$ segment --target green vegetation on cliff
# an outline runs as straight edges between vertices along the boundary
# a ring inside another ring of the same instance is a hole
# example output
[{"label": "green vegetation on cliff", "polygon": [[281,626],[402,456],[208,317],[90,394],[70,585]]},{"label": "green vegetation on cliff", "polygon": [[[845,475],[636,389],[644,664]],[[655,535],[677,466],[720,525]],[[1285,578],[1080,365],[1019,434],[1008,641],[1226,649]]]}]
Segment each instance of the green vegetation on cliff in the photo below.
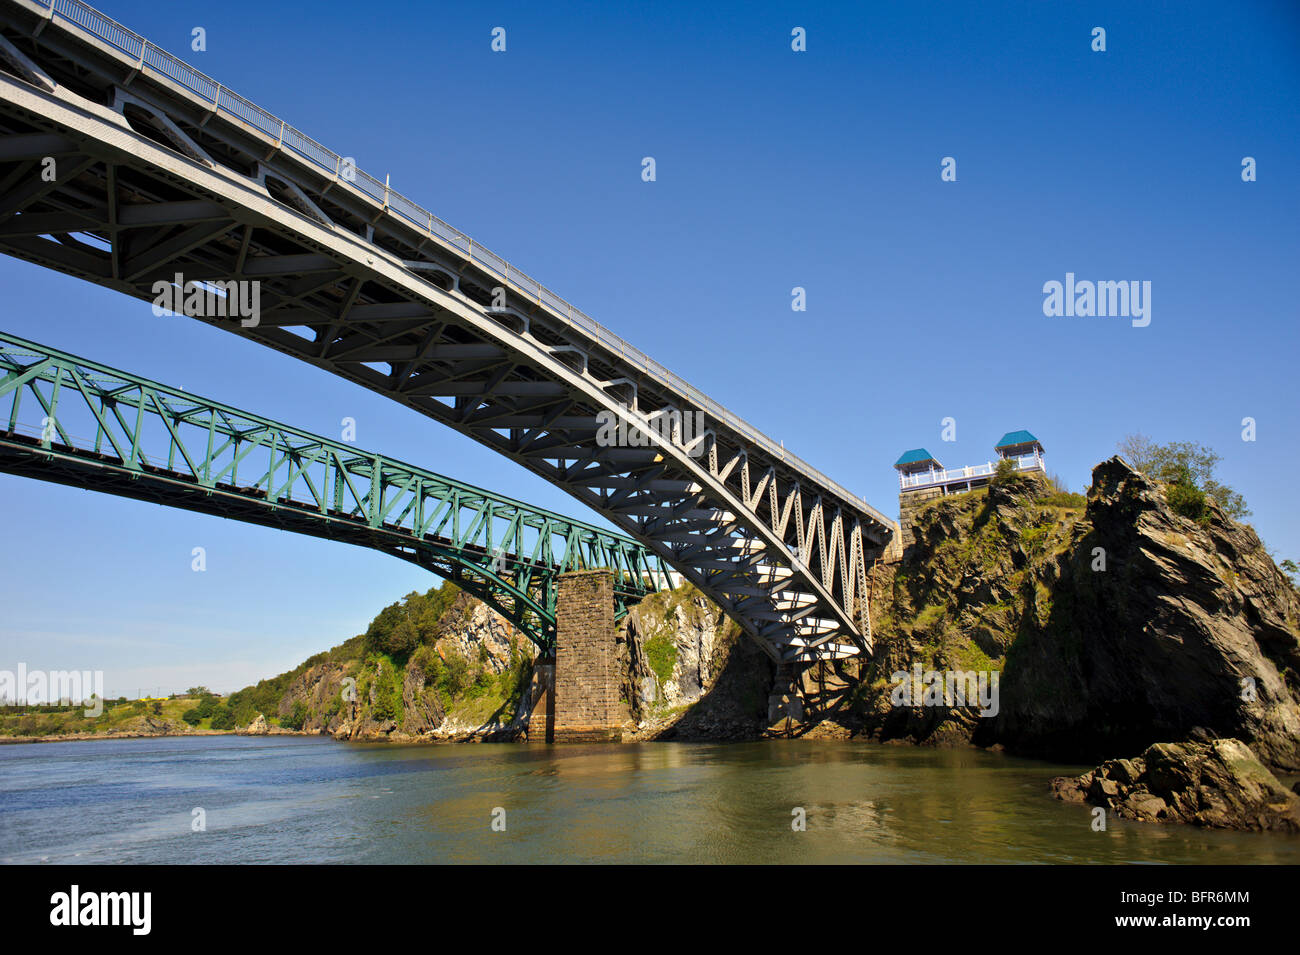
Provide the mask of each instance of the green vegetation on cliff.
[{"label": "green vegetation on cliff", "polygon": [[423,595],[413,592],[400,601],[383,609],[370,624],[364,636],[365,648],[373,653],[389,655],[404,661],[418,646],[431,644],[445,622],[444,617],[455,602],[461,590],[448,581]]},{"label": "green vegetation on cliff", "polygon": [[381,610],[361,634],[324,653],[314,655],[293,670],[234,693],[229,703],[238,725],[247,725],[260,713],[286,729],[366,735],[403,732],[414,736],[435,729],[448,718],[457,725],[482,723],[511,718],[531,676],[531,646],[522,635],[493,633],[501,626],[475,614],[480,605],[449,581],[424,593],[414,592]]},{"label": "green vegetation on cliff", "polygon": [[[1045,593],[1037,569],[1072,545],[1075,526],[1084,513],[1084,497],[1052,488],[1038,478],[1006,471],[996,474],[991,487],[933,500],[919,510],[915,526],[925,554],[925,561],[903,564],[881,576],[886,592],[877,594],[872,627],[879,640],[909,647],[908,663],[922,662],[927,669],[998,670],[1026,620],[1045,617],[1050,610],[1050,595]],[[894,655],[881,658],[871,679],[887,678],[897,662]]]}]

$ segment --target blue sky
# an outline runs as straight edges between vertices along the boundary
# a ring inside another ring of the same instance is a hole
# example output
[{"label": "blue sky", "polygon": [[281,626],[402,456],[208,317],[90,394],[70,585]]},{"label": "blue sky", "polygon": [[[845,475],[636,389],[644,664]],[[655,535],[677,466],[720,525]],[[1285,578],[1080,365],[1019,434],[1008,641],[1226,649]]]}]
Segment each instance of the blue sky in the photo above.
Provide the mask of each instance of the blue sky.
[{"label": "blue sky", "polygon": [[[1221,478],[1245,494],[1257,528],[1275,555],[1300,560],[1296,391],[1300,198],[1300,12],[1294,3],[953,3],[656,5],[387,3],[368,12],[352,4],[202,3],[112,1],[100,9],[377,175],[535,277],[887,513],[897,514],[895,457],[923,444],[950,466],[987,461],[1002,432],[1027,427],[1045,442],[1050,467],[1078,491],[1126,433],[1206,443],[1222,453]],[[104,669],[110,695],[206,684],[225,691],[278,672],[358,632],[384,604],[435,582],[417,569],[373,552],[0,474],[7,546],[0,549],[0,667]],[[354,416],[359,444],[565,513],[592,516],[561,492],[448,429],[316,369],[184,318],[155,318],[148,305],[12,259],[0,258],[2,329],[331,436]],[[1151,281],[1151,320],[1044,317],[1042,285],[1070,272],[1081,279]],[[192,547],[207,548],[208,572],[190,571]],[[791,312],[792,287],[807,289],[808,312]],[[957,182],[940,182],[940,161],[956,158]],[[207,30],[207,51],[190,51],[192,27]],[[790,50],[792,28],[807,29],[807,52]],[[641,181],[642,157],[656,158],[657,182]],[[943,418],[957,419],[957,442],[940,441]],[[1257,159],[1258,181],[1241,181],[1244,156]],[[506,28],[507,52],[489,50],[495,26]],[[1090,49],[1093,27],[1107,29],[1105,53]],[[1240,440],[1245,416],[1257,419],[1257,441]]]}]

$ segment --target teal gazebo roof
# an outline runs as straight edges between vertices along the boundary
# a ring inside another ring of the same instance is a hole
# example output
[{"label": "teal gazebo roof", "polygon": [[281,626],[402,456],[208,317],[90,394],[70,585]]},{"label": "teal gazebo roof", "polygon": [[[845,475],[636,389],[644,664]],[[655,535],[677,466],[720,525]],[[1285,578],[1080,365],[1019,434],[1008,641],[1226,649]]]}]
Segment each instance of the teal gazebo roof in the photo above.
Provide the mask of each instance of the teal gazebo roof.
[{"label": "teal gazebo roof", "polygon": [[902,469],[932,463],[937,466],[943,467],[924,447],[904,452],[893,466],[897,469]]},{"label": "teal gazebo roof", "polygon": [[1034,445],[1042,452],[1041,442],[1033,434],[1026,430],[1018,430],[1005,434],[995,446],[995,450],[1000,450],[1004,448],[1025,445]]}]

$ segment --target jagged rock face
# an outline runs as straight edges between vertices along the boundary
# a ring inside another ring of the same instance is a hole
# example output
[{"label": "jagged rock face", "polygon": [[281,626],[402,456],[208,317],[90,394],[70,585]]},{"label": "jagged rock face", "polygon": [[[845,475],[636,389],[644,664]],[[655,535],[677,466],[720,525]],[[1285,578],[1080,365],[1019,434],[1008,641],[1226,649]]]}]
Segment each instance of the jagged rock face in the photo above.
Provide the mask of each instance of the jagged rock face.
[{"label": "jagged rock face", "polygon": [[418,736],[435,731],[442,726],[446,716],[439,694],[426,686],[426,674],[416,666],[410,664],[406,670],[403,682],[403,717],[401,727],[402,732],[412,736]]},{"label": "jagged rock face", "polygon": [[534,645],[522,634],[515,630],[511,624],[485,604],[465,593],[460,593],[447,616],[447,625],[435,641],[435,646],[444,656],[449,652],[457,653],[468,660],[481,663],[493,673],[501,673],[510,666],[512,638],[519,651],[529,656],[535,653]]},{"label": "jagged rock face", "polygon": [[[308,668],[291,683],[276,710],[282,718],[292,714],[296,703],[306,703],[309,714],[303,725],[304,732],[329,734],[341,739],[414,739],[452,735],[480,735],[496,729],[450,719],[439,691],[428,683],[427,673],[412,661],[394,675],[399,682],[401,707],[394,717],[377,715],[380,685],[387,676],[383,660],[372,663],[368,672],[357,660],[342,663],[324,663]],[[534,645],[487,605],[462,592],[444,614],[431,647],[445,661],[456,656],[494,676],[508,670],[512,662],[512,650],[527,660],[536,655]],[[355,679],[354,685],[369,683],[369,693],[357,699],[344,700],[344,680]]]},{"label": "jagged rock face", "polygon": [[665,702],[671,706],[696,702],[703,694],[708,684],[715,661],[713,653],[722,616],[700,595],[687,603],[673,605],[669,616],[659,624],[670,630],[676,651],[676,658],[670,678],[661,688]]},{"label": "jagged rock face", "polygon": [[[621,627],[618,639],[624,698],[647,738],[702,739],[706,738],[754,738],[762,731],[766,694],[772,680],[772,668],[765,654],[704,596],[689,586],[650,596],[630,610]],[[662,671],[656,674],[652,651]],[[671,657],[671,665],[665,668],[665,657]]]},{"label": "jagged rock face", "polygon": [[304,732],[325,733],[333,732],[343,720],[342,689],[344,678],[349,675],[349,670],[340,664],[322,663],[307,669],[292,682],[277,707],[277,714],[282,718],[292,714],[295,702],[307,703],[309,715],[302,728]]},{"label": "jagged rock face", "polygon": [[[725,617],[702,595],[696,594],[685,599],[672,601],[665,606],[662,600],[653,598],[631,608],[620,629],[619,640],[628,644],[625,684],[631,695],[624,695],[639,711],[657,702],[669,706],[688,705],[699,700],[720,668],[716,653],[719,631],[725,624]],[[671,641],[673,662],[667,680],[656,674],[649,662],[645,645],[647,640],[664,636]]]},{"label": "jagged rock face", "polygon": [[1045,619],[1045,584],[1054,579],[1053,555],[1070,550],[1081,533],[1082,499],[1061,506],[1049,503],[1049,488],[1031,475],[1021,475],[979,491],[935,500],[916,513],[908,548],[910,558],[901,565],[882,565],[873,570],[871,585],[874,653],[863,669],[857,707],[861,731],[877,739],[904,739],[931,745],[993,744],[996,740],[997,719],[984,717],[971,706],[928,705],[920,699],[900,704],[894,696],[894,675],[920,666],[924,672],[1001,672],[1009,648]]},{"label": "jagged rock face", "polygon": [[[866,671],[858,709],[868,735],[933,743],[999,744],[1030,755],[1094,762],[1119,752],[1139,752],[1159,740],[1187,740],[1198,727],[1246,741],[1266,764],[1300,768],[1300,602],[1294,589],[1268,556],[1253,529],[1226,518],[1212,502],[1204,524],[1171,511],[1162,488],[1116,457],[1098,465],[1084,510],[1037,482],[1015,479],[981,492],[942,499],[918,511],[911,560],[873,575],[876,651]],[[917,664],[938,670],[1000,669],[999,713],[982,717],[971,708],[897,704],[890,698],[890,677]]]},{"label": "jagged rock face", "polygon": [[1288,791],[1238,739],[1221,739],[1205,743],[1151,745],[1139,758],[1110,760],[1091,772],[1078,777],[1060,777],[1051,781],[1055,797],[1070,802],[1085,802],[1114,811],[1121,817],[1150,822],[1176,821],[1217,828],[1300,832],[1300,797]]},{"label": "jagged rock face", "polygon": [[[1021,634],[1006,661],[997,736],[1007,743],[1060,756],[1087,755],[1139,750],[1159,739],[1186,739],[1197,726],[1245,740],[1263,761],[1285,768],[1300,768],[1300,656],[1300,603],[1293,587],[1271,561],[1254,531],[1225,517],[1212,502],[1207,524],[1179,516],[1167,506],[1162,489],[1116,456],[1095,468],[1086,514],[1087,534],[1044,575],[1050,586],[1051,608],[1041,626]],[[1104,555],[1105,569],[1094,569]]]}]

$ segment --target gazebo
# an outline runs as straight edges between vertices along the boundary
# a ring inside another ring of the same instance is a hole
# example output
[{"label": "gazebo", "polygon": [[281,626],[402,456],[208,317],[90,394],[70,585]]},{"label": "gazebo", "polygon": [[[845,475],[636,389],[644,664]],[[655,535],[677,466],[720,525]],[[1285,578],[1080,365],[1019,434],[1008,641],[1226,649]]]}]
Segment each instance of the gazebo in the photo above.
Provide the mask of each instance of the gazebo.
[{"label": "gazebo", "polygon": [[[893,466],[899,473],[900,494],[907,495],[922,489],[937,488],[944,494],[960,493],[988,484],[996,470],[994,462],[947,469],[925,448],[917,448],[903,453]],[[999,458],[1011,461],[1018,472],[1046,471],[1044,463],[1044,448],[1036,437],[1025,429],[1006,433],[994,448]]]},{"label": "gazebo", "polygon": [[919,448],[904,452],[893,466],[900,474],[900,486],[904,488],[917,485],[931,483],[935,472],[943,472],[943,465],[924,448]]},{"label": "gazebo", "polygon": [[[1000,458],[1017,460],[1019,470],[1043,469],[1043,461],[1044,449],[1041,443],[1033,434],[1026,430],[1017,430],[1005,434],[995,446],[995,451]],[[1032,458],[1032,462],[1023,459]]]}]

